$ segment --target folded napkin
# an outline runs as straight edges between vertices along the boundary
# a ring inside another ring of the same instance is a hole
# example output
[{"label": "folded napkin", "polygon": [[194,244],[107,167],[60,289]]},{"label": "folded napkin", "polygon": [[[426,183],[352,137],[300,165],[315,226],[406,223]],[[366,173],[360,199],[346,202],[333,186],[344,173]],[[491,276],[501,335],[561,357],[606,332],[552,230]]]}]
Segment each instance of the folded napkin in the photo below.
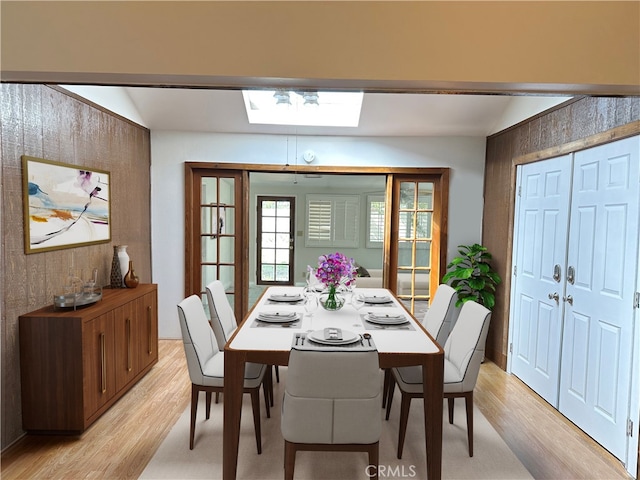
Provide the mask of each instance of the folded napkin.
[{"label": "folded napkin", "polygon": [[342,330],[338,328],[332,327],[328,328],[324,328],[324,339],[327,340],[333,340],[338,341],[343,339]]}]

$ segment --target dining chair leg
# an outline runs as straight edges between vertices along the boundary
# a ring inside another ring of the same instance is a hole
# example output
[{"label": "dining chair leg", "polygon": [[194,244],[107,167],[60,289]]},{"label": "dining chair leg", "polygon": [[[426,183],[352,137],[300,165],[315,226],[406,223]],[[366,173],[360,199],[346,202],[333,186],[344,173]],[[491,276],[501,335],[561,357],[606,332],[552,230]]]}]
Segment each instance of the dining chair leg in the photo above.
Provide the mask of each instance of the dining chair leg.
[{"label": "dining chair leg", "polygon": [[455,398],[453,397],[449,397],[447,398],[448,402],[448,411],[449,423],[453,425],[454,419],[454,402]]},{"label": "dining chair leg", "polygon": [[261,433],[260,414],[259,410],[260,406],[260,399],[259,388],[255,388],[250,391],[253,414],[256,441],[258,455],[262,453],[261,440]]},{"label": "dining chair leg", "polygon": [[385,368],[384,371],[383,393],[382,398],[382,408],[386,408],[387,397],[388,391],[390,387],[391,376],[391,372],[389,368]]},{"label": "dining chair leg", "polygon": [[199,391],[196,386],[192,384],[191,412],[190,433],[190,442],[189,444],[190,450],[193,450],[194,446],[195,429],[197,409],[198,397]]},{"label": "dining chair leg", "polygon": [[271,377],[267,378],[266,374],[263,380],[262,385],[264,396],[266,414],[267,418],[270,418],[270,409],[271,401],[270,397],[271,397],[270,391]]},{"label": "dining chair leg", "polygon": [[294,444],[285,440],[285,453],[284,458],[285,480],[293,480],[294,475],[295,461],[296,453],[296,449]]},{"label": "dining chair leg", "polygon": [[390,372],[389,379],[389,385],[387,395],[385,420],[389,420],[390,413],[396,384],[395,379],[394,379],[392,374]]},{"label": "dining chair leg", "polygon": [[465,396],[466,411],[467,417],[467,432],[468,436],[469,456],[473,458],[473,391],[469,392],[465,392],[464,396]]},{"label": "dining chair leg", "polygon": [[402,458],[403,447],[405,438],[409,412],[412,397],[411,397],[403,392],[401,399],[401,407],[399,429],[398,447],[397,456],[398,460]]},{"label": "dining chair leg", "polygon": [[219,393],[221,392],[216,392],[215,395],[215,403],[218,404],[219,402]]},{"label": "dining chair leg", "polygon": [[279,366],[277,365],[275,365],[276,380],[278,384],[280,382],[279,371]]},{"label": "dining chair leg", "polygon": [[272,371],[273,369],[271,365],[268,365],[266,370],[265,379],[266,380],[268,381],[267,386],[268,384],[269,396],[269,403],[272,408],[274,405],[274,401],[273,380],[273,375]]},{"label": "dining chair leg", "polygon": [[376,442],[368,447],[368,455],[369,465],[366,472],[368,478],[370,478],[374,480],[378,480],[378,475],[379,453],[379,442]]},{"label": "dining chair leg", "polygon": [[212,392],[207,390],[205,394],[206,398],[206,409],[205,418],[208,420],[210,417],[211,406]]}]

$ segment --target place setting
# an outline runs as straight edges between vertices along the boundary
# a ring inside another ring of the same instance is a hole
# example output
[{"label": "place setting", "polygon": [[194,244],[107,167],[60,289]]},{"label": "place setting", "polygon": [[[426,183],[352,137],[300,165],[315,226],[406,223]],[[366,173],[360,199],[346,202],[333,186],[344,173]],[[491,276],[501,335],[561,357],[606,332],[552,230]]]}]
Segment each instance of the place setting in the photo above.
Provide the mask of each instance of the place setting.
[{"label": "place setting", "polygon": [[298,293],[292,294],[283,293],[285,294],[271,294],[267,299],[266,303],[271,305],[278,304],[298,304],[302,303],[305,299],[303,295]]},{"label": "place setting", "polygon": [[392,297],[385,295],[379,296],[381,295],[363,295],[362,299],[365,305],[388,306],[393,306],[394,303]]},{"label": "place setting", "polygon": [[410,321],[404,313],[395,311],[397,312],[382,313],[378,312],[367,312],[361,315],[365,329],[369,330],[376,329],[410,330],[414,330],[414,329]]},{"label": "place setting", "polygon": [[286,328],[299,326],[302,316],[300,313],[292,311],[279,311],[263,311],[258,313],[251,327],[263,328],[276,327]]},{"label": "place setting", "polygon": [[329,351],[345,349],[367,351],[377,349],[370,333],[360,334],[347,330],[336,327],[328,327],[323,329],[301,333],[294,334],[292,340],[292,348],[300,350],[316,350]]},{"label": "place setting", "polygon": [[395,305],[393,300],[390,296],[386,295],[376,295],[354,294],[352,302],[356,308],[363,306],[388,307],[394,307]]}]

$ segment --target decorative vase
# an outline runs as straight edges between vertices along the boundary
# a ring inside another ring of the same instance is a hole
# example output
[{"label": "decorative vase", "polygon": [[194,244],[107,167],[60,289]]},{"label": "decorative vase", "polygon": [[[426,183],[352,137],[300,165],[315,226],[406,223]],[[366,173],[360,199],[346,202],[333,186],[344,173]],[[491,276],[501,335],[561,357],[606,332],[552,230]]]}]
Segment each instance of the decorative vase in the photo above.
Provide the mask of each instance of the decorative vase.
[{"label": "decorative vase", "polygon": [[129,270],[129,264],[130,258],[127,252],[127,245],[120,245],[116,247],[118,248],[117,253],[120,265],[120,270],[122,278],[121,286],[122,288],[126,287],[125,282],[124,284],[124,279],[126,275]]},{"label": "decorative vase", "polygon": [[111,272],[110,279],[110,284],[111,288],[122,288],[123,279],[121,271],[120,263],[118,255],[118,246],[114,246],[114,252],[112,262]]},{"label": "decorative vase", "polygon": [[339,310],[343,307],[345,303],[345,299],[340,295],[336,292],[336,286],[329,286],[328,292],[321,295],[320,298],[320,303],[325,310],[330,311],[335,311]]},{"label": "decorative vase", "polygon": [[124,278],[124,282],[127,288],[134,288],[138,286],[139,282],[139,278],[137,277],[133,268],[133,263],[130,259],[128,267],[128,271]]}]

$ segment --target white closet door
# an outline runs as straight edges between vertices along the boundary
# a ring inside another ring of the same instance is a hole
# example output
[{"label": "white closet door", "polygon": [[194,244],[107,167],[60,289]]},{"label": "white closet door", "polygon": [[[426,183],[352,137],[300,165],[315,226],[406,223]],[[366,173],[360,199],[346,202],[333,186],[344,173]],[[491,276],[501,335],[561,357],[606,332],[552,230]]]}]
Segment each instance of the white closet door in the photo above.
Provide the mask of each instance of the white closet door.
[{"label": "white closet door", "polygon": [[559,379],[563,303],[564,267],[566,259],[567,235],[570,194],[572,155],[560,157],[525,165],[519,168],[518,224],[516,243],[516,268],[512,344],[511,371],[549,402],[557,408]]},{"label": "white closet door", "polygon": [[624,461],[626,454],[626,434],[631,376],[633,334],[633,300],[638,259],[639,173],[638,136],[576,153],[574,159],[573,188],[571,210],[568,268],[575,268],[574,279],[567,278],[559,408],[561,412],[616,456]]}]

